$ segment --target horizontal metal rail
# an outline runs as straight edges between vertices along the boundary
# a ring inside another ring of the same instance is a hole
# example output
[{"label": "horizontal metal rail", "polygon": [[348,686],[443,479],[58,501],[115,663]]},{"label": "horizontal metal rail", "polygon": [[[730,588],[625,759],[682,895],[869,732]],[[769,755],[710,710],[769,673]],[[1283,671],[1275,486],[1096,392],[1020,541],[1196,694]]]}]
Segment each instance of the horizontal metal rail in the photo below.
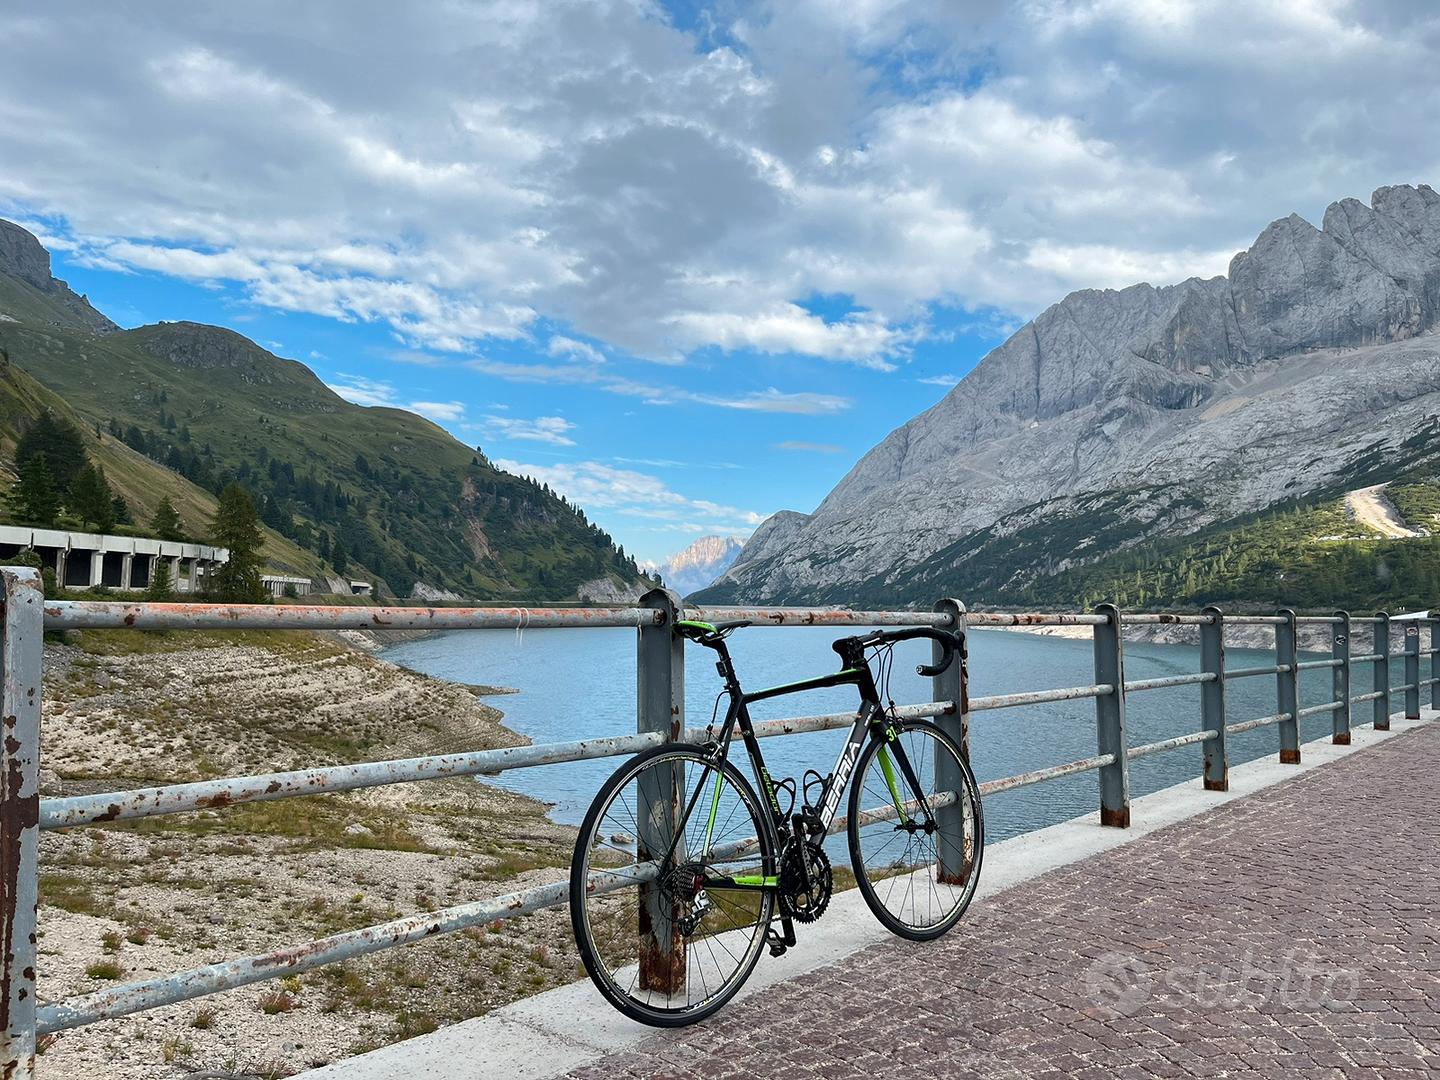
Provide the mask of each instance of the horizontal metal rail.
[{"label": "horizontal metal rail", "polygon": [[1049,702],[1106,696],[1114,693],[1114,684],[1094,684],[1092,685],[1001,695],[973,697],[969,699],[969,712],[975,712]]},{"label": "horizontal metal rail", "polygon": [[1155,614],[1137,613],[1123,615],[1123,624],[1134,625],[1209,625],[1213,623],[1213,615]]},{"label": "horizontal metal rail", "polygon": [[1285,712],[1234,723],[1226,724],[1227,733],[1237,733],[1279,723],[1291,718],[1289,712]]},{"label": "horizontal metal rail", "polygon": [[[234,804],[353,790],[462,776],[495,775],[514,769],[608,757],[628,756],[666,741],[660,733],[649,733],[356,764],[223,779],[41,801],[40,828],[52,829],[224,807]],[[855,721],[854,712],[759,721],[753,725],[758,738],[847,727]],[[940,715],[954,707],[952,702],[933,702],[895,708],[900,720]],[[707,737],[703,729],[687,729],[685,742],[703,743]]]},{"label": "horizontal metal rail", "polygon": [[1090,614],[1008,613],[986,612],[967,612],[964,619],[968,626],[1087,626],[1104,625],[1107,621],[1106,616]]},{"label": "horizontal metal rail", "polygon": [[1217,676],[1210,672],[1195,673],[1138,680],[1126,681],[1123,687],[1126,693],[1206,683],[1216,681]]},{"label": "horizontal metal rail", "polygon": [[563,627],[636,627],[663,623],[663,612],[648,608],[537,608],[515,607],[473,608],[365,607],[276,605],[235,605],[188,603],[143,603],[84,601],[47,601],[44,606],[44,623],[47,629],[214,629],[401,630],[517,629]]},{"label": "horizontal metal rail", "polygon": [[1376,700],[1386,695],[1384,691],[1375,691],[1353,696],[1350,699],[1352,704]]},{"label": "horizontal metal rail", "polygon": [[1321,660],[1300,661],[1295,665],[1297,670],[1305,670],[1329,668],[1335,668],[1343,665],[1345,661],[1338,659],[1325,659]]},{"label": "horizontal metal rail", "polygon": [[[850,712],[759,721],[752,722],[756,736],[761,738],[846,728],[855,722],[856,712]],[[895,717],[902,720],[937,716],[949,713],[953,708],[953,702],[931,702],[927,703],[897,707],[892,711]],[[703,744],[707,737],[704,729],[690,727],[684,735],[687,742]]]},{"label": "horizontal metal rail", "polygon": [[979,785],[981,796],[987,796],[1039,783],[1044,781],[1100,768],[1114,764],[1116,756],[1107,753],[1062,764],[1039,769],[1005,778],[984,782]]},{"label": "horizontal metal rail", "polygon": [[920,626],[945,629],[953,626],[953,618],[947,613],[924,611],[856,611],[834,608],[708,607],[686,609],[684,616],[711,622],[738,620],[749,620],[758,625],[785,626]]},{"label": "horizontal metal rail", "polygon": [[1142,757],[1180,747],[1203,742],[1218,738],[1219,734],[1216,730],[1204,730],[1126,749],[1127,757],[1131,759]]},{"label": "horizontal metal rail", "polygon": [[1286,673],[1290,669],[1288,664],[1275,665],[1246,668],[1228,669],[1225,673],[1226,679],[1243,678],[1248,677]]},{"label": "horizontal metal rail", "polygon": [[1300,708],[1297,712],[1297,718],[1302,718],[1323,713],[1329,713],[1341,707],[1343,703],[1339,701],[1331,701],[1323,704]]},{"label": "horizontal metal rail", "polygon": [[1227,615],[1223,619],[1225,625],[1283,625],[1288,621],[1284,616],[1245,615]]},{"label": "horizontal metal rail", "polygon": [[1350,662],[1353,664],[1358,663],[1373,662],[1388,658],[1382,654],[1364,654],[1350,657]]},{"label": "horizontal metal rail", "polygon": [[1322,625],[1340,625],[1344,620],[1338,617],[1332,616],[1297,616],[1295,620],[1297,624]]}]

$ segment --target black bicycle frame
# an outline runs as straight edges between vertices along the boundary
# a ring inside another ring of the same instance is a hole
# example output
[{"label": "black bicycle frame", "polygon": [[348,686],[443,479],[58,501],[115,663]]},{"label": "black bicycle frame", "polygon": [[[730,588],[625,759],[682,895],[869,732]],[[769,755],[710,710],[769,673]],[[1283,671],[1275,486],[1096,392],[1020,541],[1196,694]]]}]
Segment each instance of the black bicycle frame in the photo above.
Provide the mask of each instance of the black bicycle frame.
[{"label": "black bicycle frame", "polygon": [[[716,765],[726,760],[737,725],[778,835],[783,839],[792,835],[819,843],[827,833],[837,812],[843,794],[867,737],[882,738],[887,725],[872,672],[863,660],[832,674],[747,693],[741,689],[728,650],[722,641],[715,646],[718,656],[717,667],[731,701],[715,744]],[[748,710],[751,703],[799,693],[845,685],[856,685],[862,702],[831,774],[824,779],[816,813],[793,813],[789,822],[778,804],[777,786],[768,773]],[[896,740],[889,744],[904,780],[913,793],[927,825],[933,821],[923,788],[901,744]],[[774,888],[774,880],[757,882],[706,876],[705,887],[748,889]],[[700,783],[677,828],[676,842],[704,793],[705,783]],[[895,783],[886,771],[898,812],[904,821],[907,810],[900,803]]]}]

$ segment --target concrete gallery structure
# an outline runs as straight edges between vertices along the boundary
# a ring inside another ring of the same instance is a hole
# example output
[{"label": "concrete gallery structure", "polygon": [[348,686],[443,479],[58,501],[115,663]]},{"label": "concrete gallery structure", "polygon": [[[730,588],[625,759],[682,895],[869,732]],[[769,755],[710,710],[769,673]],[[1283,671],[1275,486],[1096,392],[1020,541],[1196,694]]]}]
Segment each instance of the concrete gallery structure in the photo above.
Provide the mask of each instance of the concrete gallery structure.
[{"label": "concrete gallery structure", "polygon": [[228,560],[228,549],[183,542],[5,525],[0,525],[0,561],[13,559],[28,548],[39,556],[44,566],[54,571],[58,585],[69,588],[92,588],[101,585],[119,590],[139,590],[149,586],[158,560],[169,562],[172,587],[179,593],[197,593],[208,570]]}]

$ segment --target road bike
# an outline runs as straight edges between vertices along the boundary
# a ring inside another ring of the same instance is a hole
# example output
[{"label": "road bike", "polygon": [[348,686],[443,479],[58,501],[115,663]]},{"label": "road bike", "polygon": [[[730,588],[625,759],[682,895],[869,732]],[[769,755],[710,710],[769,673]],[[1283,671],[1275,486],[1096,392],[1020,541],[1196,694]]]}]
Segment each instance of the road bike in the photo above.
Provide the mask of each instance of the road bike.
[{"label": "road bike", "polygon": [[[744,985],[766,945],[777,956],[796,943],[794,923],[811,923],[823,915],[836,888],[852,881],[879,922],[896,935],[916,941],[934,940],[956,925],[975,894],[983,853],[983,818],[978,786],[960,745],[932,721],[899,719],[888,693],[895,643],[917,638],[935,641],[934,664],[917,666],[918,675],[935,676],[966,657],[964,635],[931,628],[878,631],[833,642],[842,666],[836,673],[748,693],[741,688],[725,638],[750,622],[676,621],[676,634],[715,651],[719,671],[729,705],[718,731],[713,716],[703,744],[672,742],[634,756],[611,775],[589,808],[577,838],[570,880],[570,918],[585,969],[604,997],[631,1019],[663,1028],[695,1023],[718,1011]],[[770,777],[752,723],[748,706],[766,699],[839,685],[857,686],[861,702],[845,744],[828,776],[808,768],[800,782]],[[841,830],[847,834],[850,868],[832,866],[823,841]],[[739,730],[757,784],[753,784],[729,758],[732,736]],[[835,817],[849,783],[848,815]]]}]

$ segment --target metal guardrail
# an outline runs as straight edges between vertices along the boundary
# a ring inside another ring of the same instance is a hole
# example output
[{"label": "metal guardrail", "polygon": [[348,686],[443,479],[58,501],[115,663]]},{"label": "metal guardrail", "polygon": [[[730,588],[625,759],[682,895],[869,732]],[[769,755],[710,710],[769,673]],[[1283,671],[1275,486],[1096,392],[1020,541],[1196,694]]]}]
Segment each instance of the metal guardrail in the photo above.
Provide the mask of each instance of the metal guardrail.
[{"label": "metal guardrail", "polygon": [[[44,600],[35,570],[7,567],[3,575],[3,739],[0,745],[0,937],[4,978],[0,982],[0,1078],[33,1078],[37,1036],[194,998],[566,903],[569,882],[558,882],[491,899],[409,916],[287,948],[42,1005],[36,1001],[37,843],[40,831],[455,776],[489,775],[538,765],[629,755],[667,741],[701,741],[703,732],[685,727],[683,644],[670,630],[682,613],[674,595],[656,589],[636,607],[617,609],[241,606]],[[638,628],[637,730],[634,735],[334,766],[58,799],[39,798],[42,641],[45,629],[462,629],[595,626]],[[934,717],[968,750],[968,720],[973,712],[1089,698],[1096,702],[1097,755],[982,783],[985,797],[1089,770],[1099,774],[1101,824],[1124,827],[1130,822],[1129,761],[1154,754],[1199,744],[1204,786],[1215,791],[1228,789],[1227,734],[1278,724],[1280,761],[1299,762],[1298,719],[1329,711],[1335,743],[1349,743],[1353,705],[1373,700],[1373,726],[1388,729],[1391,692],[1404,692],[1406,715],[1418,717],[1421,688],[1440,694],[1440,649],[1430,648],[1430,678],[1421,679],[1419,622],[1406,624],[1403,685],[1390,687],[1389,616],[1226,616],[1213,606],[1198,614],[1133,614],[1105,604],[1092,613],[1031,614],[967,613],[960,602],[946,599],[931,612],[712,607],[688,613],[707,620],[746,619],[773,626],[1090,626],[1094,635],[1094,684],[970,698],[964,664],[955,664],[932,680],[932,701],[898,708],[901,717]],[[1122,636],[1124,623],[1198,626],[1202,671],[1177,676],[1125,681]],[[1128,745],[1124,707],[1132,693],[1191,685],[1201,688],[1200,730],[1139,746]],[[1227,671],[1223,638],[1226,625],[1267,625],[1275,628],[1276,665]],[[1232,723],[1225,712],[1225,685],[1230,679],[1263,675],[1276,676],[1278,713]],[[757,721],[761,738],[848,727],[853,713]],[[1306,623],[1333,626],[1331,660],[1298,661],[1295,628]],[[1325,667],[1333,671],[1333,701],[1300,708],[1298,671]],[[643,865],[594,875],[597,892],[635,887],[652,877]],[[1350,695],[1350,675],[1355,663],[1371,663],[1374,692]],[[1351,623],[1371,623],[1372,652],[1350,655]],[[891,807],[862,811],[867,821],[895,813]],[[1435,644],[1440,620],[1429,620]]]}]

